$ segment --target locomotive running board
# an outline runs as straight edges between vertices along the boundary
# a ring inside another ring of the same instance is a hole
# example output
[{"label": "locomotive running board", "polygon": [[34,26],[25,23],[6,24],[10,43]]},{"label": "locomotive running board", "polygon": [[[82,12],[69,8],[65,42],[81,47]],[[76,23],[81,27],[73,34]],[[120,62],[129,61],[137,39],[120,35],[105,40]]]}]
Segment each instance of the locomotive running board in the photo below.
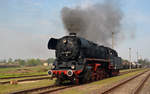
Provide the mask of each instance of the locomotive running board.
[{"label": "locomotive running board", "polygon": [[87,61],[92,61],[105,62],[110,62],[110,60],[101,59],[89,58],[84,59]]}]

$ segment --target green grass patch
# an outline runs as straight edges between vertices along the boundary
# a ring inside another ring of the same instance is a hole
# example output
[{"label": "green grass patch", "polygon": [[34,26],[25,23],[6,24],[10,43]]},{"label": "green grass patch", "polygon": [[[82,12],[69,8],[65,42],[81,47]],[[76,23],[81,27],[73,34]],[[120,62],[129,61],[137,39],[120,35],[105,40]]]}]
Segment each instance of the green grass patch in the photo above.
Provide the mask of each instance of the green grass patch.
[{"label": "green grass patch", "polygon": [[133,70],[139,70],[137,69],[122,69],[124,70],[120,70],[120,72],[125,72]]},{"label": "green grass patch", "polygon": [[12,71],[20,68],[20,67],[15,68],[17,67],[13,68],[0,68],[0,72]]},{"label": "green grass patch", "polygon": [[50,80],[46,79],[48,80],[41,80],[36,82],[24,83],[19,84],[15,85],[6,84],[2,85],[0,85],[0,94],[6,94],[12,92],[23,90],[34,88],[45,86],[51,85],[54,84],[55,81],[54,80]]},{"label": "green grass patch", "polygon": [[37,66],[35,67],[27,67],[13,68],[0,68],[0,78],[16,77],[25,76],[40,75],[47,74],[47,72],[49,69],[49,67],[41,66]]},{"label": "green grass patch", "polygon": [[0,78],[6,78],[11,77],[15,77],[28,76],[40,75],[45,74],[49,74],[46,72],[41,72],[33,73],[35,72],[31,73],[33,72],[29,73],[19,73],[7,74],[0,73]]},{"label": "green grass patch", "polygon": [[14,80],[18,80],[31,79],[40,78],[49,77],[50,79],[50,76],[46,75],[48,76],[44,76],[32,77],[25,77],[21,78],[9,79],[1,79],[0,82],[10,81]]},{"label": "green grass patch", "polygon": [[33,73],[35,72],[31,73],[33,72],[29,73],[18,73],[8,74],[0,73],[0,78],[4,78],[15,77],[27,76],[31,76],[38,75],[47,74],[47,72],[41,72]]}]

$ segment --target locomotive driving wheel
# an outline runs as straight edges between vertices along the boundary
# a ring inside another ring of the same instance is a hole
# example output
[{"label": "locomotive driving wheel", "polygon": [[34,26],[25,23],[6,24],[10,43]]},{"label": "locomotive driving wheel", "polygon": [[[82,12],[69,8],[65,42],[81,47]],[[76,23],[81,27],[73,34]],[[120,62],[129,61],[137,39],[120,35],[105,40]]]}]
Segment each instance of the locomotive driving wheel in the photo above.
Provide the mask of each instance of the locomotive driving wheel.
[{"label": "locomotive driving wheel", "polygon": [[93,70],[92,74],[91,81],[95,81],[96,80],[97,72],[96,74]]},{"label": "locomotive driving wheel", "polygon": [[99,69],[99,72],[100,80],[104,78],[103,71],[102,69]]},{"label": "locomotive driving wheel", "polygon": [[98,69],[99,79],[100,80],[104,78],[105,78],[106,74],[105,75],[105,70],[103,69]]},{"label": "locomotive driving wheel", "polygon": [[96,72],[97,76],[96,74],[96,80],[101,80],[102,78],[101,74],[102,76],[102,73],[100,69],[97,69]]},{"label": "locomotive driving wheel", "polygon": [[92,77],[91,73],[92,74],[91,70],[86,70],[83,74],[83,76],[80,80],[81,83],[86,83],[90,82],[90,80]]},{"label": "locomotive driving wheel", "polygon": [[104,71],[101,69],[97,69],[96,72],[93,72],[92,79],[92,81],[96,81],[100,80],[104,78]]}]

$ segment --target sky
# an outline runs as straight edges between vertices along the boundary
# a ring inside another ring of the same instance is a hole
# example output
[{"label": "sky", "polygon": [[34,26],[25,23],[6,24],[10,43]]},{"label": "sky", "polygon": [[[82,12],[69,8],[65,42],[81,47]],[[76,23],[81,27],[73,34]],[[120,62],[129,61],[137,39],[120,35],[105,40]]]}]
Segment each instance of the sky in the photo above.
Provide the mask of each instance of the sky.
[{"label": "sky", "polygon": [[[55,57],[55,55],[54,51],[50,50],[47,49],[47,44],[50,38],[52,37],[59,38],[65,35],[67,35],[66,31],[64,28],[61,17],[61,11],[63,7],[70,7],[70,8],[78,6],[87,6],[91,4],[101,3],[105,0],[0,0],[0,55],[0,59],[6,59],[11,58],[15,59],[19,58],[23,59],[36,58],[46,59],[50,57]],[[149,42],[150,40],[150,36],[149,38],[150,32],[149,28],[150,26],[150,5],[149,7],[150,1],[148,0],[116,0],[114,1],[119,2],[120,7],[123,13],[122,26],[122,30],[124,30],[124,40],[119,43],[115,47],[115,48],[121,57],[125,59],[129,59],[129,48],[131,48],[132,57],[132,61],[137,59],[137,55],[136,54],[138,50],[139,57],[146,58],[150,60],[150,49],[149,51],[150,46]],[[114,41],[117,42],[117,40]]]}]

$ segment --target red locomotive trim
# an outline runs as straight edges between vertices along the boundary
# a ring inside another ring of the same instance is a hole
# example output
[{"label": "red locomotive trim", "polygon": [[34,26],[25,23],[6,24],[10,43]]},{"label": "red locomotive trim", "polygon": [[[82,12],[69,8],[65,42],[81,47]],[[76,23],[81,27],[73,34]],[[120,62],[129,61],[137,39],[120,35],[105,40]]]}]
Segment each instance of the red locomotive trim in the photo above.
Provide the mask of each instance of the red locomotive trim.
[{"label": "red locomotive trim", "polygon": [[[66,75],[67,75],[67,71],[69,70],[52,70],[53,74],[57,74],[61,75],[59,74],[64,73]],[[80,74],[82,71],[83,70],[72,70],[72,72],[76,75]]]},{"label": "red locomotive trim", "polygon": [[94,68],[94,70],[95,72],[100,65],[101,67],[101,64],[96,64]]},{"label": "red locomotive trim", "polygon": [[96,71],[99,66],[101,66],[101,64],[98,64],[94,63],[92,64],[88,64],[89,66],[93,66],[94,71]]},{"label": "red locomotive trim", "polygon": [[87,61],[92,61],[105,62],[110,62],[110,60],[101,59],[91,58],[86,58]]}]

